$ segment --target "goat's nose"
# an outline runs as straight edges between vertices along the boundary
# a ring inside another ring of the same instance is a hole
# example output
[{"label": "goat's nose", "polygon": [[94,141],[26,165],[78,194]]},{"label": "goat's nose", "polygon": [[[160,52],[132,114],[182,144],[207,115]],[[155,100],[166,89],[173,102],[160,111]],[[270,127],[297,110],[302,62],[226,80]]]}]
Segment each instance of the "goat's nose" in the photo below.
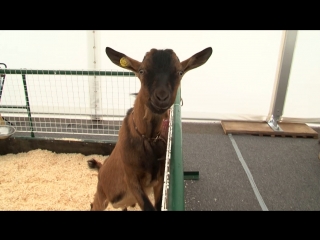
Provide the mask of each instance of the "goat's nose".
[{"label": "goat's nose", "polygon": [[169,98],[169,93],[165,91],[157,91],[159,92],[155,92],[155,96],[158,101],[163,102],[167,101]]}]

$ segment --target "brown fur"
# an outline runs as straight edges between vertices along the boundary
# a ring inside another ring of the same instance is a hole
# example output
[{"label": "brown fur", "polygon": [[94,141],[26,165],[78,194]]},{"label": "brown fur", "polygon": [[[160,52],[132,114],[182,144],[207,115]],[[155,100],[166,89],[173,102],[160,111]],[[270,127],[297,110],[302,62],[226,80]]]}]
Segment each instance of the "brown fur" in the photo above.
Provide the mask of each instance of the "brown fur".
[{"label": "brown fur", "polygon": [[[212,52],[212,48],[207,48],[202,51],[195,54],[181,63],[175,53],[171,50],[161,50],[151,49],[145,56],[142,62],[132,59],[124,54],[107,47],[106,52],[111,61],[115,64],[119,66],[134,72],[141,82],[141,88],[137,95],[133,108],[129,109],[120,129],[118,140],[114,149],[106,161],[102,164],[93,159],[88,161],[89,168],[99,168],[97,190],[90,210],[104,210],[110,202],[116,208],[121,208],[125,211],[128,206],[132,206],[137,203],[142,210],[161,210],[162,191],[163,185],[166,148],[168,121],[168,110],[174,102],[178,88],[183,75],[188,71],[204,64],[209,58]],[[154,207],[147,195],[153,190],[156,205]],[[125,62],[124,66],[120,64],[120,59]]]}]

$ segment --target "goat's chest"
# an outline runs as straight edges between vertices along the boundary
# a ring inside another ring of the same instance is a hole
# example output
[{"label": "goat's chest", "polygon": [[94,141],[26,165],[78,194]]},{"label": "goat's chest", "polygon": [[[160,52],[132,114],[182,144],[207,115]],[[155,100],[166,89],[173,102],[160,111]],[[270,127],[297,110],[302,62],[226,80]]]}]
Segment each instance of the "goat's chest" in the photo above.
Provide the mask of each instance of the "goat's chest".
[{"label": "goat's chest", "polygon": [[[152,168],[158,165],[160,160],[161,161],[165,160],[166,150],[166,139],[160,136],[158,139],[150,139],[138,137],[139,138],[132,138],[127,142],[128,144],[127,146],[128,152],[124,154],[126,154],[125,160],[126,160],[135,164],[136,164],[138,160],[140,166],[143,167],[148,168]],[[131,151],[131,155],[129,154]]]},{"label": "goat's chest", "polygon": [[140,141],[140,144],[131,145],[131,149],[134,150],[132,155],[127,155],[127,158],[124,159],[126,163],[130,165],[134,168],[136,168],[136,172],[139,176],[140,180],[147,183],[143,185],[148,185],[152,182],[157,180],[156,179],[163,174],[162,172],[164,168],[165,160],[166,147],[166,143],[160,140],[155,141],[151,141],[146,139],[134,139]]},{"label": "goat's chest", "polygon": [[143,144],[144,144],[144,148],[139,157],[140,159],[140,166],[148,172],[155,172],[159,171],[159,168],[164,161],[165,159],[166,147],[164,143],[158,140],[155,142],[145,140]]}]

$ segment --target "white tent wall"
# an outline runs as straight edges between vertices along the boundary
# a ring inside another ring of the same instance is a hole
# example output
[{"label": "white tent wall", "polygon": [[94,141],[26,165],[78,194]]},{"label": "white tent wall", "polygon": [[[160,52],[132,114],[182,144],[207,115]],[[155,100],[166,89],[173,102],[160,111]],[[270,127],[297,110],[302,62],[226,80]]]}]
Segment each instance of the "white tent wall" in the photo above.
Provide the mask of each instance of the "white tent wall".
[{"label": "white tent wall", "polygon": [[288,86],[282,119],[288,122],[316,123],[320,123],[320,31],[298,31],[291,69]]},{"label": "white tent wall", "polygon": [[[87,31],[0,31],[0,62],[6,64],[9,69],[55,70],[87,70],[90,66],[92,69],[92,61],[88,60],[90,56],[88,48],[89,39]],[[50,109],[51,113],[61,114],[68,113],[73,113],[78,114],[89,108],[90,103],[89,94],[80,97],[76,89],[82,88],[89,89],[89,81],[83,82],[79,84],[76,78],[69,76],[63,76],[59,75],[54,77],[47,75],[28,75],[27,78],[29,100],[32,107],[32,112],[49,112],[45,109]],[[1,101],[2,105],[18,105],[22,106],[26,104],[23,89],[23,85],[21,79],[21,75],[11,75],[7,74],[5,81]],[[66,94],[69,88],[75,89],[72,94]],[[74,107],[75,98],[80,99],[76,102],[79,107]],[[5,112],[11,109],[4,109],[1,111]],[[17,112],[26,112],[23,110],[17,110]],[[49,81],[53,83],[48,85]],[[26,116],[24,114],[17,116]]]},{"label": "white tent wall", "polygon": [[[228,119],[239,120],[265,120],[269,110],[278,58],[282,34],[282,31],[103,31],[101,35],[102,45],[109,46],[138,60],[142,60],[145,52],[152,48],[170,48],[174,49],[181,61],[209,46],[213,47],[213,53],[208,62],[199,68],[188,72],[182,80],[182,96],[183,100],[182,119],[211,119],[224,120]],[[112,63],[106,58],[101,59],[102,66],[112,67]]]},{"label": "white tent wall", "polygon": [[52,31],[54,30],[46,31],[42,30],[32,31],[14,31],[0,30],[0,62],[5,63],[9,69],[19,69],[23,68],[32,69],[63,69],[67,70],[78,69],[82,69],[87,70],[89,65],[88,60],[88,35],[87,31]]},{"label": "white tent wall", "polygon": [[[141,61],[146,52],[152,48],[172,48],[177,54],[181,61],[209,46],[213,47],[213,54],[206,64],[187,73],[184,77],[181,84],[183,102],[182,113],[182,119],[217,120],[242,120],[265,121],[270,110],[270,104],[272,97],[283,31],[155,31],[108,31],[65,31],[0,31],[0,62],[6,63],[9,69],[13,69],[28,68],[26,69],[109,70],[123,71],[123,69],[114,65],[106,56],[104,48],[108,46],[129,56]],[[319,105],[320,100],[318,91],[319,87],[319,52],[320,46],[319,31],[298,31],[298,35],[284,111],[284,119],[293,119],[297,121],[304,121],[309,120],[316,121],[320,120]],[[91,108],[104,95],[92,98],[92,88],[84,98],[90,98]],[[126,86],[126,79],[121,79],[120,85]]]}]

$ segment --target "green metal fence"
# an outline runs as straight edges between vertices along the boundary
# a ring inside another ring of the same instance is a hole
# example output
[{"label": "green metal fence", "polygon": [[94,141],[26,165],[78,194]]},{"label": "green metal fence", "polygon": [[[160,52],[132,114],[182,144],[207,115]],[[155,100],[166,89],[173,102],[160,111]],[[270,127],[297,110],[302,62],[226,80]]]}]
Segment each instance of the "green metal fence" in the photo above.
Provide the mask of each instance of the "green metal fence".
[{"label": "green metal fence", "polygon": [[[46,75],[51,75],[58,76],[56,75],[77,76],[97,76],[101,77],[105,76],[124,77],[133,77],[136,75],[131,72],[103,71],[85,71],[63,70],[38,70],[16,69],[0,69],[0,74],[1,78],[0,87],[0,112],[1,114],[3,109],[22,109],[26,110],[27,117],[29,124],[29,129],[31,138],[37,138],[35,135],[33,113],[29,98],[29,87],[27,83],[28,75],[37,75],[41,76]],[[165,210],[173,211],[177,210],[180,211],[185,209],[184,204],[184,178],[182,152],[182,134],[180,98],[180,88],[179,88],[174,105],[171,109],[173,112],[172,118],[170,119],[172,127],[172,136],[168,136],[171,141],[171,147],[167,150],[172,153],[168,159],[169,171],[167,181],[169,181],[164,184],[168,185],[168,195],[166,200],[167,202]],[[11,105],[13,104],[6,105],[1,103],[1,98],[5,90],[6,81],[10,81],[10,78],[6,78],[7,75],[21,75],[21,81],[22,81],[25,105]],[[10,115],[10,111],[5,113]],[[16,112],[12,112],[13,115]],[[12,136],[15,137],[16,134]]]}]

